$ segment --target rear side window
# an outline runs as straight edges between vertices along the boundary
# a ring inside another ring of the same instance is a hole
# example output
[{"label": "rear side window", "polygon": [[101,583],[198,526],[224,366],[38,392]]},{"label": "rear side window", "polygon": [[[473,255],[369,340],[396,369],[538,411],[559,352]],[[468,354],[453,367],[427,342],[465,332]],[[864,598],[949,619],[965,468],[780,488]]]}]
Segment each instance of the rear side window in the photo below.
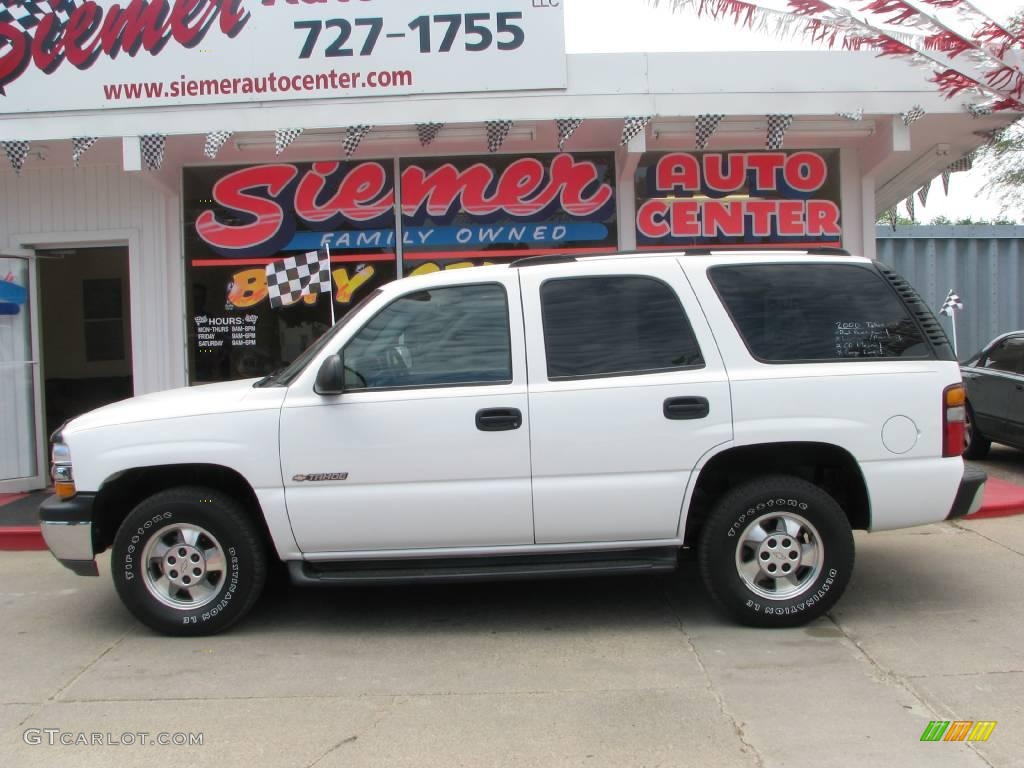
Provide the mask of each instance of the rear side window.
[{"label": "rear side window", "polygon": [[985,360],[984,367],[989,369],[1015,373],[1024,373],[1024,337],[1013,337],[1003,341],[1000,345],[991,351]]},{"label": "rear side window", "polygon": [[605,276],[548,280],[540,289],[548,378],[555,380],[633,374],[703,366],[703,358],[689,322],[674,290],[666,284],[653,278],[637,276]]},{"label": "rear side window", "polygon": [[931,348],[907,309],[887,283],[871,269],[852,265],[828,264],[768,264],[714,267],[708,274],[752,355],[763,362],[801,362],[838,360],[934,357]]}]

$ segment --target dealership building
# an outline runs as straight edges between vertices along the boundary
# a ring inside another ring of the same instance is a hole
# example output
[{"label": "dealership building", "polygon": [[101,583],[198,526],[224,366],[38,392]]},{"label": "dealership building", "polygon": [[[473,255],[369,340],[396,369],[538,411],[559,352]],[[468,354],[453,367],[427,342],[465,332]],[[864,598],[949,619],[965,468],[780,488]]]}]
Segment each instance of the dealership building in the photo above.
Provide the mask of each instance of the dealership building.
[{"label": "dealership building", "polygon": [[[971,95],[945,100],[920,70],[864,52],[565,54],[562,9],[547,2],[508,0],[478,14],[451,0],[403,11],[377,0],[317,3],[187,0],[166,3],[165,16],[126,13],[107,0],[92,4],[61,2],[0,18],[0,33],[11,39],[0,51],[0,422],[0,492],[44,487],[48,430],[77,414],[112,400],[174,387],[264,375],[288,362],[376,286],[403,276],[551,253],[581,254],[694,247],[840,248],[874,257],[876,215],[928,189],[932,180],[967,165],[966,157],[1014,116],[968,111]],[[333,291],[272,308],[268,295],[266,266],[282,258],[329,248]]]}]

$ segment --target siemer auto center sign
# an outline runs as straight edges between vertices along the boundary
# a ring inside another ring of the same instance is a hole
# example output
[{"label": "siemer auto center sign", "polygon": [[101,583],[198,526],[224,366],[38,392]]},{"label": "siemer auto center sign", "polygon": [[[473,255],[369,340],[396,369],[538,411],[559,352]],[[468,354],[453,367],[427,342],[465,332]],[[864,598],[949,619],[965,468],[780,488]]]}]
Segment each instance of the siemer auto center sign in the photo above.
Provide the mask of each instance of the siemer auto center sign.
[{"label": "siemer auto center sign", "polygon": [[0,114],[149,106],[453,92],[565,88],[566,80],[563,9],[551,0],[427,0],[421,3],[400,3],[387,0],[57,0],[0,0]]}]

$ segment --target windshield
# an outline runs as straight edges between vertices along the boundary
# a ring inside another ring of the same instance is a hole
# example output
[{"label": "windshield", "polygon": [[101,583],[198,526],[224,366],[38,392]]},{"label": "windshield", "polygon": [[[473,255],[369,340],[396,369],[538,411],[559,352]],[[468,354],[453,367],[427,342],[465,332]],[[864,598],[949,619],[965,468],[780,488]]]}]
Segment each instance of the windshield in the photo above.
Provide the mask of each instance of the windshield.
[{"label": "windshield", "polygon": [[288,386],[334,337],[344,327],[358,314],[360,309],[381,293],[382,289],[378,288],[367,295],[340,320],[302,352],[298,357],[287,366],[261,379],[254,384],[255,387],[278,386]]}]

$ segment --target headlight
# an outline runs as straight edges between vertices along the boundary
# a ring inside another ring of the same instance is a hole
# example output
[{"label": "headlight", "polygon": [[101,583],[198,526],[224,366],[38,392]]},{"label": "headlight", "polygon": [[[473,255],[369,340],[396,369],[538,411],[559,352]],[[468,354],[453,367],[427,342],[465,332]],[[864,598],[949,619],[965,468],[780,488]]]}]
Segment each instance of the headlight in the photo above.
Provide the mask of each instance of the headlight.
[{"label": "headlight", "polygon": [[76,489],[74,484],[70,450],[66,444],[60,443],[54,443],[51,454],[51,477],[54,482],[55,493],[58,497],[66,499],[75,495]]}]

